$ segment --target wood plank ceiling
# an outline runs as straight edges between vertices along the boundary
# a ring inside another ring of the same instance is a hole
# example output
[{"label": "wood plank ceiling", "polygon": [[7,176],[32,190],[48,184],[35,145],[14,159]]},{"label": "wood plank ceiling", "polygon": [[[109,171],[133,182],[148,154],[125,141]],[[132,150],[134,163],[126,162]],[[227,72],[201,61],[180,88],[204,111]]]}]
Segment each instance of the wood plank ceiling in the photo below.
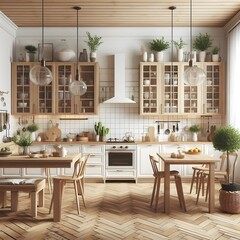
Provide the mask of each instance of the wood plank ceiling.
[{"label": "wood plank ceiling", "polygon": [[[80,6],[82,9],[79,14],[79,26],[82,27],[170,27],[170,11],[168,7],[173,5],[178,8],[174,11],[174,26],[178,27],[189,26],[189,10],[190,0],[176,0],[172,1],[168,0],[81,0],[45,0],[45,27],[72,27],[76,26],[76,11],[71,8],[74,6]],[[197,27],[223,27],[240,9],[240,0],[193,0],[193,26]],[[0,10],[19,27],[37,27],[41,26],[41,0],[0,0]]]}]

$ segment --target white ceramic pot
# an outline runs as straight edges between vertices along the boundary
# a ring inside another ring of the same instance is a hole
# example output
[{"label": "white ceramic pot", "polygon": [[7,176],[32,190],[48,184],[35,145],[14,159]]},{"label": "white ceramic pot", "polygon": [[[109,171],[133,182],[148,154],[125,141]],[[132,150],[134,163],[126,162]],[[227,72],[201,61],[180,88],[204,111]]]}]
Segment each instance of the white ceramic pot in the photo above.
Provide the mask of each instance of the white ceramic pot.
[{"label": "white ceramic pot", "polygon": [[96,61],[97,53],[95,52],[91,52],[90,55],[90,60],[91,62],[95,62]]},{"label": "white ceramic pot", "polygon": [[162,52],[157,52],[156,55],[156,61],[159,62],[163,62],[164,55],[164,51],[160,51]]},{"label": "white ceramic pot", "polygon": [[195,132],[193,132],[192,137],[192,141],[197,142],[198,140],[198,134]]},{"label": "white ceramic pot", "polygon": [[219,54],[213,54],[212,57],[212,61],[214,62],[218,62],[219,60]]},{"label": "white ceramic pot", "polygon": [[199,54],[199,62],[205,62],[206,54],[206,52],[204,51],[200,51]]},{"label": "white ceramic pot", "polygon": [[147,52],[144,52],[143,55],[143,62],[147,62],[148,55]]},{"label": "white ceramic pot", "polygon": [[65,49],[65,50],[57,52],[55,55],[56,60],[61,61],[70,61],[71,59],[75,57],[75,52],[73,50],[69,49]]},{"label": "white ceramic pot", "polygon": [[178,53],[177,54],[178,58],[178,62],[183,62],[183,57],[184,59],[183,54],[183,49],[178,49]]},{"label": "white ceramic pot", "polygon": [[149,62],[154,62],[154,54],[152,52],[149,57]]}]

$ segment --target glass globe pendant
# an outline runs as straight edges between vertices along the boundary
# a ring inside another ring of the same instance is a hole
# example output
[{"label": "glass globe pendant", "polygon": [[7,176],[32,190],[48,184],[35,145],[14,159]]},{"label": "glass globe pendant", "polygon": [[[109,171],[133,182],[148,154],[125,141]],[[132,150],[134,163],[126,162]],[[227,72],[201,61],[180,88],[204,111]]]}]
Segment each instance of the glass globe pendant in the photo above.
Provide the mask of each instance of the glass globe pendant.
[{"label": "glass globe pendant", "polygon": [[[79,71],[78,60],[78,56],[77,58],[77,64],[76,75],[75,80],[71,81],[69,85],[69,90],[73,95],[80,96],[85,94],[87,90],[87,86],[80,78]],[[74,10],[77,10],[77,56],[78,54],[78,13],[81,8],[77,6],[73,7]]]},{"label": "glass globe pendant", "polygon": [[31,68],[29,75],[30,75],[30,80],[35,84],[41,86],[45,86],[51,83],[53,78],[52,73],[49,68],[48,69],[45,65],[45,61],[42,60],[41,63],[41,65],[37,65]]}]

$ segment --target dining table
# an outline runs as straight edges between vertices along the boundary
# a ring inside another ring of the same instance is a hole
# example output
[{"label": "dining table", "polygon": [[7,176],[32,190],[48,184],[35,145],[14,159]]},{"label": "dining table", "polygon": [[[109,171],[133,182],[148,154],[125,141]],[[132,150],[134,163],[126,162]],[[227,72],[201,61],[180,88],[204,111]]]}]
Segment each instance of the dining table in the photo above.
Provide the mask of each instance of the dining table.
[{"label": "dining table", "polygon": [[[0,157],[0,168],[71,168],[76,161],[81,157],[81,153],[78,154],[70,155],[63,157],[46,156],[48,157],[31,157],[27,155],[12,155],[4,157]],[[55,222],[59,222],[61,221],[61,217],[62,197],[61,184],[53,178],[53,221]]]},{"label": "dining table", "polygon": [[164,212],[167,214],[171,213],[170,212],[170,167],[171,165],[180,164],[197,165],[201,164],[205,164],[209,166],[209,194],[208,209],[209,213],[214,213],[215,209],[215,165],[219,160],[216,159],[212,156],[207,155],[202,153],[192,154],[186,153],[183,158],[175,158],[171,157],[171,153],[157,153],[157,154],[164,163],[164,170],[165,174],[164,185]]}]

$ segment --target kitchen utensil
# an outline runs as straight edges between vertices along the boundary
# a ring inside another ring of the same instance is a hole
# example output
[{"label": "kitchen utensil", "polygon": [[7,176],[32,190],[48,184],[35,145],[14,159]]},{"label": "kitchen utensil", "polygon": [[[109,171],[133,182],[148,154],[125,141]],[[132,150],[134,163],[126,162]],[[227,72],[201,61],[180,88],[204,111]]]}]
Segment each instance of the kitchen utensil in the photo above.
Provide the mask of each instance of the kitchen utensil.
[{"label": "kitchen utensil", "polygon": [[165,131],[164,133],[167,135],[169,135],[170,134],[169,123],[168,121],[168,127]]},{"label": "kitchen utensil", "polygon": [[157,128],[157,132],[159,136],[160,133],[160,123],[158,123]]},{"label": "kitchen utensil", "polygon": [[173,131],[171,132],[175,132],[175,125],[173,125]]},{"label": "kitchen utensil", "polygon": [[155,127],[153,126],[149,126],[148,129],[148,133],[150,142],[154,142],[155,140]]},{"label": "kitchen utensil", "polygon": [[59,138],[61,138],[61,130],[58,128],[59,124],[57,123],[56,125],[51,127],[49,129],[48,128],[46,132],[46,136],[48,140],[49,141],[55,141]]},{"label": "kitchen utensil", "polygon": [[3,119],[3,113],[0,113],[0,132],[2,132],[3,128],[2,129]]},{"label": "kitchen utensil", "polygon": [[176,130],[178,133],[179,129],[179,126],[177,122],[176,126]]},{"label": "kitchen utensil", "polygon": [[210,129],[209,120],[209,116],[208,118],[208,124],[207,122],[208,126],[207,129],[207,133],[210,133]]},{"label": "kitchen utensil", "polygon": [[134,141],[134,137],[133,137],[131,132],[126,132],[124,138],[123,136],[123,140],[129,142],[133,142]]}]

